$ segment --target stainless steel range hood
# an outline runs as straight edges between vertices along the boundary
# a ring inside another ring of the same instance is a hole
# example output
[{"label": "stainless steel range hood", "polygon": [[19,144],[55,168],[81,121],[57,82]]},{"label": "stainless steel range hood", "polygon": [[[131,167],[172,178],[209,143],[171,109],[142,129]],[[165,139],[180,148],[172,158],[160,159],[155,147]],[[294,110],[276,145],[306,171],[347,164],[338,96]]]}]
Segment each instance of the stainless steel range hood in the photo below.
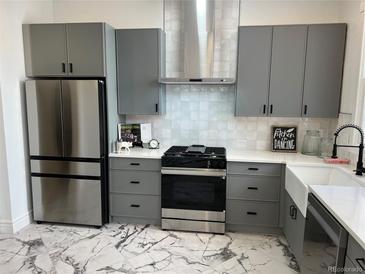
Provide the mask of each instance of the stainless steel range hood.
[{"label": "stainless steel range hood", "polygon": [[239,0],[165,0],[164,22],[166,37],[166,74],[161,80],[162,83],[171,84],[233,84],[235,79],[237,40],[239,9]]}]

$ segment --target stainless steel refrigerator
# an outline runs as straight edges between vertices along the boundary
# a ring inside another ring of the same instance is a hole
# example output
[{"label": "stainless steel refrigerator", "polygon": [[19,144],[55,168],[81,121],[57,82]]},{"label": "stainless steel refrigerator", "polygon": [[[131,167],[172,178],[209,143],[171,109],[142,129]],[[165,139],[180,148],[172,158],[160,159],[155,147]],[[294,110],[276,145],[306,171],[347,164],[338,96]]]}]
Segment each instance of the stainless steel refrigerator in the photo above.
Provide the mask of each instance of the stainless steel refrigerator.
[{"label": "stainless steel refrigerator", "polygon": [[100,226],[107,222],[108,215],[107,186],[107,143],[105,89],[103,81],[95,80],[27,80],[26,85],[26,97],[30,158],[32,194],[33,202],[34,220],[40,222],[49,222],[68,223]]}]

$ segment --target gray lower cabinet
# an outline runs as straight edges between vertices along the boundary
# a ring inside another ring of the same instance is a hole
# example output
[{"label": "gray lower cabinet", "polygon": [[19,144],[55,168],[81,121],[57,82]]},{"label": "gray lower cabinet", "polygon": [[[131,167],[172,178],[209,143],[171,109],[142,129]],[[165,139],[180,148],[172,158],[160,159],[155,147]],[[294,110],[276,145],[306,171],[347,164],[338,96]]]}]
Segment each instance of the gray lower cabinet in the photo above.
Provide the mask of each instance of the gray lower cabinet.
[{"label": "gray lower cabinet", "polygon": [[72,23],[68,24],[23,24],[23,35],[25,58],[26,76],[31,77],[51,76],[58,77],[62,76],[77,77],[102,77],[106,76],[106,53],[107,49],[114,51],[115,45],[108,45],[105,33],[112,27],[104,23]]},{"label": "gray lower cabinet", "polygon": [[226,216],[227,230],[236,231],[249,231],[272,232],[279,232],[281,209],[282,175],[282,164],[276,164],[256,163],[240,162],[228,162],[227,171],[227,191]]},{"label": "gray lower cabinet", "polygon": [[349,236],[346,254],[345,271],[345,273],[365,273],[365,251],[356,241],[352,236]]},{"label": "gray lower cabinet", "polygon": [[309,25],[308,30],[307,49],[303,100],[303,116],[308,117],[320,117],[337,118],[339,113],[342,82],[342,78],[344,59],[347,24],[322,24],[320,25]]},{"label": "gray lower cabinet", "polygon": [[165,85],[160,84],[159,81],[163,72],[164,62],[163,53],[164,35],[162,29],[118,29],[116,33],[117,63],[118,97],[118,110],[119,114],[140,115],[138,114],[151,115],[163,114],[165,111]]},{"label": "gray lower cabinet", "polygon": [[301,258],[303,250],[303,245],[305,225],[305,218],[300,211],[296,206],[294,202],[286,191],[285,192],[284,197],[285,201],[284,220],[284,225],[283,230],[291,250],[299,262]]},{"label": "gray lower cabinet", "polygon": [[267,116],[267,109],[269,89],[271,55],[272,31],[272,26],[257,26],[244,27],[239,27],[239,40],[237,76],[236,97],[236,108],[235,112],[236,116]]},{"label": "gray lower cabinet", "polygon": [[123,158],[110,158],[110,217],[112,222],[120,222],[142,224],[150,224],[159,225],[161,221],[161,159]]}]

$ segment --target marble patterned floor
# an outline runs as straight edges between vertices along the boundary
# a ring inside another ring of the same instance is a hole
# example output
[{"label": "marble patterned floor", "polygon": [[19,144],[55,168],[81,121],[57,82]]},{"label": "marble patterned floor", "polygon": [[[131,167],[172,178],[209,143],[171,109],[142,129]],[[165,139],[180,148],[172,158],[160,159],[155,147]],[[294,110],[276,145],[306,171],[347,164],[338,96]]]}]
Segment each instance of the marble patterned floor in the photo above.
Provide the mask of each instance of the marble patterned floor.
[{"label": "marble patterned floor", "polygon": [[156,227],[152,226],[117,224],[109,224],[101,229],[55,225],[40,225],[32,224],[16,235],[0,235],[0,274],[21,273],[58,273],[62,274],[77,273],[176,273],[188,274],[201,273],[207,274],[226,273],[266,273],[275,274],[298,273],[298,265],[289,250],[284,237],[249,233],[228,233],[224,235],[167,231],[163,231]]}]

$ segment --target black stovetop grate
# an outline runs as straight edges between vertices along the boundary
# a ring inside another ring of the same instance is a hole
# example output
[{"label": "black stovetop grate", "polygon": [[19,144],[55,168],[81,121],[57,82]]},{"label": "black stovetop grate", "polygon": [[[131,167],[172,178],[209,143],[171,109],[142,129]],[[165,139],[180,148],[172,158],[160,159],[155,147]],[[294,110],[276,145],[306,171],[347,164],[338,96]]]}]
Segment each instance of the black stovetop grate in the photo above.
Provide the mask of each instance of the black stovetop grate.
[{"label": "black stovetop grate", "polygon": [[195,146],[189,146],[191,147],[185,146],[171,146],[165,153],[165,155],[177,155],[182,156],[186,155],[187,156],[191,155],[204,156],[210,156],[214,155],[219,156],[225,156],[226,154],[226,149],[223,147],[215,147]]}]

